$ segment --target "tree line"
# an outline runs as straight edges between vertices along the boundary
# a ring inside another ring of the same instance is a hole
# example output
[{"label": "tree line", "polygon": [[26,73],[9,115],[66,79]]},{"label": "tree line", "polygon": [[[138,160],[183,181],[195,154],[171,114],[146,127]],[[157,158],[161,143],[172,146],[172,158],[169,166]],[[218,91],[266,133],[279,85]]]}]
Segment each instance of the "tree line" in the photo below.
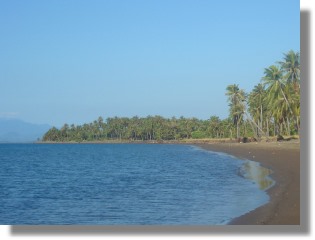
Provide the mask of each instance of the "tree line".
[{"label": "tree line", "polygon": [[300,57],[299,52],[291,51],[285,54],[283,60],[266,68],[260,83],[256,85],[250,93],[247,93],[236,84],[228,85],[226,89],[226,95],[228,99],[229,107],[229,117],[221,120],[218,116],[212,116],[206,120],[202,120],[195,118],[175,117],[169,118],[165,118],[161,116],[133,117],[112,117],[105,120],[101,117],[92,122],[81,125],[73,125],[65,124],[58,130],[55,126],[47,131],[41,141],[66,142],[72,141],[76,142],[117,140],[120,141],[126,140],[131,141],[154,141],[209,138],[221,138],[240,139],[241,137],[252,138],[259,140],[264,137],[299,134],[300,124]]},{"label": "tree line", "polygon": [[228,96],[230,111],[230,118],[232,119],[235,129],[237,138],[240,137],[240,126],[249,123],[252,129],[253,136],[256,138],[275,136],[290,135],[299,134],[300,128],[300,54],[291,50],[285,54],[283,60],[264,69],[264,75],[261,80],[261,83],[257,84],[251,92],[247,95],[237,84],[229,85],[226,89],[226,95]]},{"label": "tree line", "polygon": [[229,136],[229,129],[233,127],[231,122],[228,119],[224,120],[220,120],[219,117],[214,116],[207,120],[202,120],[195,118],[187,118],[181,117],[165,118],[161,116],[154,116],[140,117],[136,116],[131,118],[121,117],[108,118],[105,120],[101,117],[91,123],[80,125],[71,125],[65,124],[59,129],[52,127],[43,137],[43,141],[49,141],[64,142],[69,141],[82,142],[86,141],[123,140],[134,141],[138,140],[142,141],[153,140],[159,141],[166,140],[170,140],[210,138],[221,138]]}]

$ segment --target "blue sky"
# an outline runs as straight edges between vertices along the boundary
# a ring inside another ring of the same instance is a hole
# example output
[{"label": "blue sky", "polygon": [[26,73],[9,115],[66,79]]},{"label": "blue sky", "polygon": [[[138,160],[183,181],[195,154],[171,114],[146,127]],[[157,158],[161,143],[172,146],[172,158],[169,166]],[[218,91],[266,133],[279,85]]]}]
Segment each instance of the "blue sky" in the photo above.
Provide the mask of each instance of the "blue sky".
[{"label": "blue sky", "polygon": [[235,83],[248,92],[261,80],[264,68],[282,59],[284,53],[292,49],[299,52],[300,42],[300,13],[298,0],[222,0],[218,1],[204,0],[163,0],[142,1],[138,0],[44,1],[15,1],[0,1],[0,117],[12,117],[35,123],[46,123],[60,127],[64,122],[79,124],[92,121],[98,117],[161,115],[165,117],[179,116],[196,117],[207,120],[213,114],[225,119],[228,115],[228,106],[225,94],[226,85]]}]

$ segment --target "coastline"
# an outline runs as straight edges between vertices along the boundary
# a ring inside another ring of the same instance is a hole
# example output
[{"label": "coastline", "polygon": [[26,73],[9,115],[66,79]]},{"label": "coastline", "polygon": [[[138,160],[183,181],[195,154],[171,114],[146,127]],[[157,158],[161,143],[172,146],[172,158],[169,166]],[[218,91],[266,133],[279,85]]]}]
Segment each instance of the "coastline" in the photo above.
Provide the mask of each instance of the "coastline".
[{"label": "coastline", "polygon": [[270,201],[266,204],[231,221],[229,225],[300,225],[300,142],[261,142],[259,143],[226,143],[204,144],[195,144],[198,146],[206,150],[228,153],[238,158],[252,160],[260,163],[264,167],[273,171],[270,176],[275,182],[274,186],[266,190],[270,197]]}]

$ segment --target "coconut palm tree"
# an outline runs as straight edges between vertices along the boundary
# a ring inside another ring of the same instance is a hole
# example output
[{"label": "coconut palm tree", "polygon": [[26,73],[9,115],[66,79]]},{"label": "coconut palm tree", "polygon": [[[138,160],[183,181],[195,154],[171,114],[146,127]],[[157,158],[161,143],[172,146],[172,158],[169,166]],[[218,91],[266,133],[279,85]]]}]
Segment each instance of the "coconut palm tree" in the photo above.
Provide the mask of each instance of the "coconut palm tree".
[{"label": "coconut palm tree", "polygon": [[292,111],[287,97],[284,92],[285,82],[283,78],[283,71],[278,67],[274,65],[273,65],[268,68],[265,68],[265,76],[262,78],[264,86],[267,86],[267,90],[268,94],[267,98],[269,99],[269,102],[275,102],[277,98],[281,96],[283,97],[291,113],[292,113]]},{"label": "coconut palm tree", "polygon": [[286,54],[284,54],[284,61],[280,61],[279,63],[283,72],[285,72],[284,78],[289,84],[293,84],[295,93],[298,93],[300,89],[300,56],[299,52],[295,52],[292,50],[291,50]]},{"label": "coconut palm tree", "polygon": [[219,137],[220,125],[220,121],[219,117],[215,116],[211,116],[209,120],[209,131],[211,135],[212,138],[217,138]]},{"label": "coconut palm tree", "polygon": [[[286,75],[282,75],[286,72],[274,65],[265,69],[265,75],[262,79],[264,84],[267,88],[268,95],[267,96],[268,108],[272,109],[273,113],[274,113],[276,108],[282,108],[285,109],[286,115],[287,121],[293,118],[295,124],[295,128],[297,132],[299,132],[300,106],[299,91],[296,92],[293,82],[287,81]],[[285,108],[282,106],[280,106],[280,103],[286,105]],[[275,119],[276,122],[281,119]],[[280,114],[275,114],[278,116]],[[273,114],[273,118],[275,115]],[[288,126],[291,124],[287,124]]]},{"label": "coconut palm tree", "polygon": [[245,111],[243,101],[245,101],[246,97],[246,95],[244,91],[240,89],[239,88],[237,84],[231,84],[233,85],[228,85],[226,89],[226,94],[224,94],[228,96],[228,98],[230,109],[230,113],[233,119],[233,122],[236,127],[236,137],[239,138],[240,136],[239,125],[243,119],[244,109]]},{"label": "coconut palm tree", "polygon": [[281,68],[285,73],[284,80],[285,78],[287,85],[287,92],[290,92],[290,98],[289,100],[291,108],[291,112],[295,119],[295,128],[299,133],[300,123],[300,54],[299,52],[295,52],[291,50],[286,54],[284,54],[283,62],[279,62],[281,66]]},{"label": "coconut palm tree", "polygon": [[264,113],[266,109],[264,107],[264,101],[266,94],[266,92],[264,87],[261,83],[257,85],[256,85],[252,91],[249,95],[248,101],[249,107],[249,111],[254,120],[257,121],[257,122],[261,129],[263,128],[263,113]]}]

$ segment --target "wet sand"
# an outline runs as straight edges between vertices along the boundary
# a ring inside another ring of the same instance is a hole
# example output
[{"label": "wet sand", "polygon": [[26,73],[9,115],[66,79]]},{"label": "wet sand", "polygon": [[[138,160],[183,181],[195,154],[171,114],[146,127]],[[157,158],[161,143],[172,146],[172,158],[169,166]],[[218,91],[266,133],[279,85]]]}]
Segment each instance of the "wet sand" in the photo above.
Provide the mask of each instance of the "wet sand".
[{"label": "wet sand", "polygon": [[274,186],[266,191],[270,195],[270,199],[269,203],[233,220],[230,224],[233,225],[300,225],[300,146],[299,142],[271,142],[269,143],[228,143],[206,144],[196,144],[204,149],[215,151],[228,153],[242,159],[247,159],[259,162],[262,166],[272,170],[270,177],[276,181]]}]

